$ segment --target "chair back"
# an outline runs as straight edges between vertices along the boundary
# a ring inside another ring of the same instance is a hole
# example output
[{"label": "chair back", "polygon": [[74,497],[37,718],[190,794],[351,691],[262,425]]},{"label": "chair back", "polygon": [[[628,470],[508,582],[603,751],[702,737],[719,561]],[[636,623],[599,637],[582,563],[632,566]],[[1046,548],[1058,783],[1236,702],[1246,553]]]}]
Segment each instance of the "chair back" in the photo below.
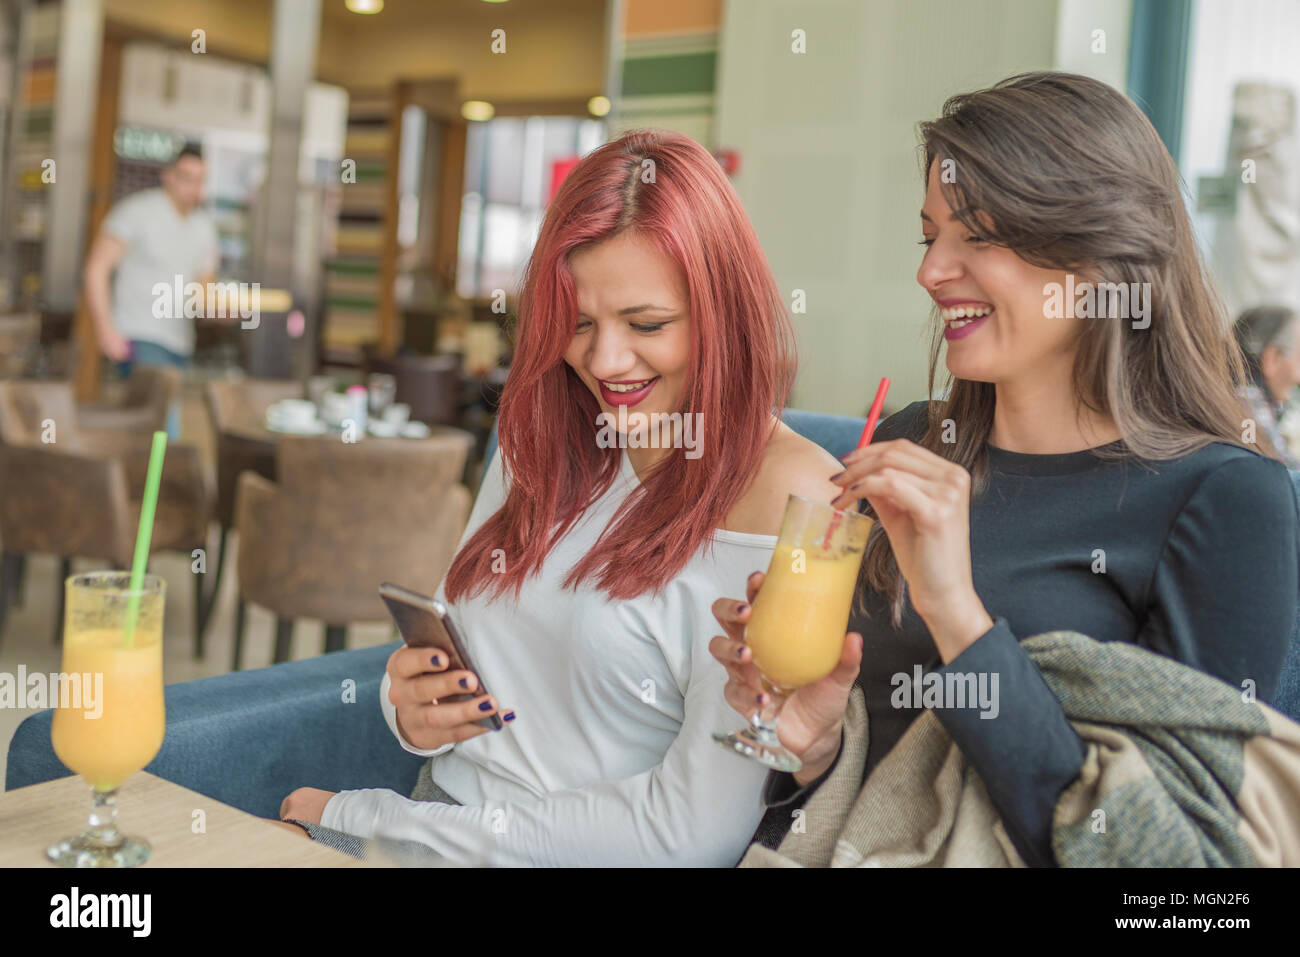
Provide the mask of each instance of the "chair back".
[{"label": "chair back", "polygon": [[275,474],[274,452],[266,444],[230,434],[229,430],[240,424],[257,424],[263,422],[267,407],[284,398],[303,398],[304,386],[296,380],[244,379],[239,381],[214,380],[207,383],[204,392],[205,402],[215,435],[216,489],[215,517],[224,530],[233,526],[238,476],[248,470],[271,479]]},{"label": "chair back", "polygon": [[240,422],[262,422],[267,409],[276,402],[288,398],[304,398],[305,386],[297,380],[263,379],[242,379],[238,380],[212,380],[205,385],[205,401],[215,432],[219,435]]},{"label": "chair back", "polygon": [[[5,549],[19,554],[40,553],[114,560],[118,565],[129,559],[128,488],[123,466],[105,456],[86,457],[56,453],[85,451],[77,424],[77,410],[71,382],[47,380],[0,380],[0,537]],[[83,510],[93,505],[94,514],[88,518]],[[42,441],[49,434],[54,442]]]},{"label": "chair back", "polygon": [[158,410],[161,422],[165,422],[169,404],[180,392],[184,376],[180,369],[168,366],[139,366],[134,369],[127,380],[123,405],[128,408],[147,407]]},{"label": "chair back", "polygon": [[286,618],[311,618],[337,624],[388,618],[376,589],[386,580],[432,594],[449,565],[468,515],[470,495],[459,482],[473,437],[451,430],[424,440],[365,440],[353,443],[307,437],[285,437],[277,448],[275,506],[261,511],[241,504],[236,510],[237,522],[258,513],[257,527],[240,528],[239,579],[243,597]]},{"label": "chair back", "polygon": [[40,444],[48,422],[54,425],[55,442],[74,441],[77,433],[77,409],[71,382],[55,380],[2,380],[0,384],[0,443],[18,446]]}]

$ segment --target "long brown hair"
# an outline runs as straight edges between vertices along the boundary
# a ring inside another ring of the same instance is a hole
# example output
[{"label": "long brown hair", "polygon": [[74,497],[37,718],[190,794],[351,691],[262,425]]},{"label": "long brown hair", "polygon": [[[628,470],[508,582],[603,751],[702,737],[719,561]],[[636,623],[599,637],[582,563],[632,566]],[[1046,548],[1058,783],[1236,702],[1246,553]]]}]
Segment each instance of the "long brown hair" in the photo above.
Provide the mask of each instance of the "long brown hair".
[{"label": "long brown hair", "polygon": [[[1216,441],[1242,446],[1242,403],[1236,390],[1245,379],[1244,365],[1227,316],[1199,256],[1175,164],[1149,121],[1129,99],[1101,81],[1069,73],[1037,72],[1010,77],[987,89],[948,98],[938,119],[920,124],[925,181],[935,161],[956,173],[940,182],[955,217],[980,239],[1009,248],[1031,265],[1076,272],[1093,283],[1150,283],[1149,327],[1107,317],[1085,321],[1071,377],[1081,407],[1111,417],[1123,437],[1113,454],[1157,461],[1180,457]],[[987,483],[986,447],[994,421],[995,385],[948,376],[946,401],[931,401],[922,446],[970,470],[974,495]],[[906,586],[881,524],[876,523],[864,557],[864,581],[891,600],[894,624],[901,622]],[[944,326],[934,310],[928,393],[934,397]],[[955,421],[955,442],[943,442],[943,420]]]}]

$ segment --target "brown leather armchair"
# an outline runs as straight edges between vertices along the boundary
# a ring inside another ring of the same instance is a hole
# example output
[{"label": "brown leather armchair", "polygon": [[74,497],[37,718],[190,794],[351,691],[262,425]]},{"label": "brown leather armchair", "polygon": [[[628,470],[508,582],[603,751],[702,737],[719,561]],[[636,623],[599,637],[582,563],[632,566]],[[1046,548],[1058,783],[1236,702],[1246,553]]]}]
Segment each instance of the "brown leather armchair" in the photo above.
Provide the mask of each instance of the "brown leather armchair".
[{"label": "brown leather armchair", "polygon": [[243,379],[239,380],[214,380],[207,383],[203,393],[215,436],[216,454],[216,487],[215,516],[221,528],[216,569],[209,592],[204,618],[205,625],[212,620],[212,611],[218,598],[226,557],[228,533],[234,526],[236,488],[239,476],[247,470],[273,480],[275,476],[275,448],[273,443],[240,436],[231,431],[242,426],[258,426],[263,422],[267,408],[281,399],[304,397],[304,385],[296,380]]},{"label": "brown leather armchair", "polygon": [[[149,433],[81,428],[71,385],[64,381],[0,381],[0,540],[4,547],[0,578],[0,624],[20,585],[24,555],[49,552],[62,558],[54,638],[61,639],[64,591],[62,587],[74,557],[109,560],[118,568],[130,568],[151,448]],[[197,448],[173,443],[167,448],[151,542],[151,552],[206,548],[211,496]],[[202,575],[194,575],[195,654],[202,656]]]},{"label": "brown leather armchair", "polygon": [[235,523],[239,532],[237,569],[240,589],[233,668],[239,669],[247,601],[267,608],[277,616],[274,662],[287,661],[294,619],[310,618],[326,622],[326,652],[344,648],[346,624],[361,621],[386,621],[389,617],[376,589],[386,579],[431,594],[449,566],[468,516],[472,496],[460,481],[472,439],[467,433],[449,430],[424,440],[373,439],[347,444],[336,438],[283,437],[277,453],[277,483],[249,471],[239,477]]},{"label": "brown leather armchair", "polygon": [[164,429],[170,404],[179,395],[182,384],[182,372],[177,368],[157,366],[143,366],[135,369],[125,383],[119,400],[79,404],[77,411],[80,427],[85,428],[111,428],[149,433]]}]

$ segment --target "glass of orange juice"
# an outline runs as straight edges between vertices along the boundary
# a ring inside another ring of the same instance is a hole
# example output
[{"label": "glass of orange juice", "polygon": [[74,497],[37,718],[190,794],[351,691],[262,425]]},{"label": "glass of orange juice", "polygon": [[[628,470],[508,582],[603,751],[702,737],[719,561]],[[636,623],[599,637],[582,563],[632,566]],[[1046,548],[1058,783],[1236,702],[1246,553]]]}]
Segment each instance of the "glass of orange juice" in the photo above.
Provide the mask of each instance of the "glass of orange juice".
[{"label": "glass of orange juice", "polygon": [[744,633],[772,705],[767,709],[756,709],[748,726],[728,735],[714,734],[720,745],[775,769],[793,772],[803,767],[799,759],[780,744],[777,732],[779,713],[787,697],[800,687],[817,681],[832,672],[840,660],[861,562],[872,521],[857,511],[839,511],[826,503],[790,495],[778,541]]},{"label": "glass of orange juice", "polygon": [[[61,867],[133,867],[145,861],[151,852],[147,840],[124,836],[116,827],[118,790],[129,776],[144,768],[161,749],[165,728],[162,664],[162,636],[165,584],[160,578],[146,575],[138,592],[130,589],[130,572],[98,571],[70,576],[66,582],[66,604],[60,689],[51,729],[52,747],[61,761],[89,783],[94,801],[87,832],[47,847],[46,856]],[[134,615],[128,610],[133,597],[139,600]]]}]

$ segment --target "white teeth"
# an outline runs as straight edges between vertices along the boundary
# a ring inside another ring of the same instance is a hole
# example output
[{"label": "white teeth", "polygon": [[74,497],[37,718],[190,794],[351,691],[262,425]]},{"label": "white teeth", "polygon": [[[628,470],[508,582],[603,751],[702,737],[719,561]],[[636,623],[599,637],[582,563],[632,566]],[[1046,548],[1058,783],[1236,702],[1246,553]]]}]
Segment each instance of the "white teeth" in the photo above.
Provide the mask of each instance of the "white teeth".
[{"label": "white teeth", "polygon": [[976,306],[972,305],[953,308],[941,308],[940,313],[943,320],[955,327],[959,327],[976,318],[980,318],[987,315],[993,311],[992,306],[982,305]]},{"label": "white teeth", "polygon": [[603,387],[613,392],[623,393],[635,391],[642,388],[647,384],[654,380],[642,380],[641,382],[628,384],[617,384],[601,381]]}]

